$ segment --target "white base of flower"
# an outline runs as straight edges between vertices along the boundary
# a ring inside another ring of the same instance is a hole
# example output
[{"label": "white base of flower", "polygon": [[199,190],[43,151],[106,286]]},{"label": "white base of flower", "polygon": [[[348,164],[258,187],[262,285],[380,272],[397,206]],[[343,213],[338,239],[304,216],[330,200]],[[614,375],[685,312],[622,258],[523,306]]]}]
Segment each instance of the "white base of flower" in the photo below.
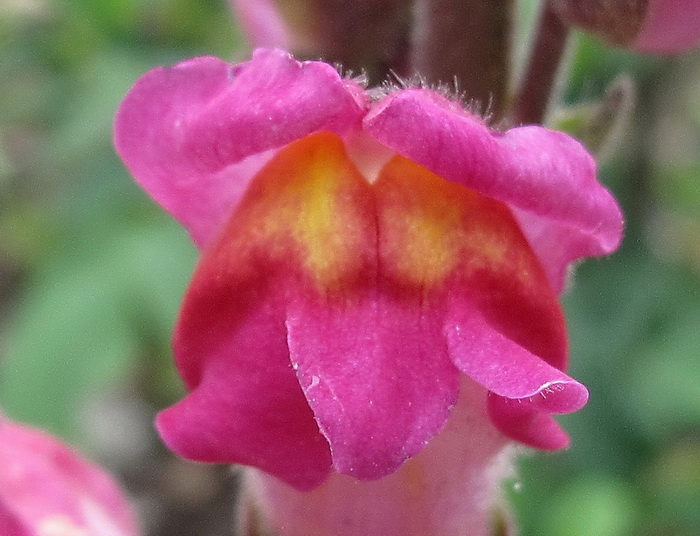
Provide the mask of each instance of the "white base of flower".
[{"label": "white base of flower", "polygon": [[512,475],[512,460],[517,450],[491,424],[485,410],[485,390],[470,380],[464,379],[459,402],[445,428],[420,454],[408,461],[396,473],[375,481],[361,481],[333,472],[326,482],[311,492],[300,492],[275,478],[254,469],[246,469],[239,512],[239,535],[244,536],[486,536],[513,534],[503,516],[504,506],[499,490],[503,479]]}]

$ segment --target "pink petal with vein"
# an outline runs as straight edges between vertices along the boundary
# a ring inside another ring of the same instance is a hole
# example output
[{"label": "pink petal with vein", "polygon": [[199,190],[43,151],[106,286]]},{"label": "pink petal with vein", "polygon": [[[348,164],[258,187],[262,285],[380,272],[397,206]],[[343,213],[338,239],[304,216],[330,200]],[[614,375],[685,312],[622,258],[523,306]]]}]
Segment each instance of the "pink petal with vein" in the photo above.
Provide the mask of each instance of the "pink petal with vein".
[{"label": "pink petal with vein", "polygon": [[115,146],[126,165],[142,187],[189,230],[196,244],[203,246],[220,230],[245,191],[253,176],[271,156],[270,152],[315,131],[328,130],[343,134],[356,127],[364,111],[364,103],[355,86],[343,80],[332,66],[319,62],[298,62],[282,51],[259,49],[250,61],[233,66],[213,57],[195,58],[170,68],[157,68],[141,78],[129,92],[117,113],[115,124]]},{"label": "pink petal with vein", "polygon": [[544,450],[558,450],[568,447],[570,441],[568,436],[550,414],[540,411],[523,400],[506,398],[492,393],[488,396],[487,405],[489,414],[494,425],[502,432],[509,437],[532,447]]},{"label": "pink petal with vein", "polygon": [[331,446],[336,471],[364,480],[376,479],[390,474],[409,458],[421,451],[430,439],[441,430],[457,400],[459,388],[458,372],[448,359],[446,346],[434,313],[421,309],[419,292],[411,296],[380,289],[363,291],[359,303],[337,306],[329,306],[304,300],[291,304],[288,322],[290,352],[302,386],[322,430]]}]

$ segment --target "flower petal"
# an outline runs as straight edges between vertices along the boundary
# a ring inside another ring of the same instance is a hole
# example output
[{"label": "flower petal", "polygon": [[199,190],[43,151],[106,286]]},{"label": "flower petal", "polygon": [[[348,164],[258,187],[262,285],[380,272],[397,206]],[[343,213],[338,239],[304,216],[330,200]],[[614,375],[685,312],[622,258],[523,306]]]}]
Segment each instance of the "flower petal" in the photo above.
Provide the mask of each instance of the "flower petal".
[{"label": "flower petal", "polygon": [[421,294],[380,288],[373,291],[364,292],[358,303],[327,305],[305,301],[291,308],[288,323],[291,358],[297,367],[301,384],[332,450],[334,466],[337,471],[364,480],[381,478],[395,471],[402,463],[422,450],[430,439],[442,429],[458,396],[458,372],[448,359],[445,344],[434,315],[421,309]]},{"label": "flower petal", "polygon": [[344,133],[357,125],[364,110],[364,103],[354,85],[343,80],[331,66],[320,62],[298,62],[281,50],[261,50],[248,62],[233,66],[215,58],[207,57],[190,60],[171,68],[158,68],[143,76],[130,91],[118,111],[115,123],[115,144],[118,152],[137,181],[167,210],[185,225],[198,245],[203,246],[219,231],[242,196],[253,176],[271,156],[271,151],[315,131],[326,130]]},{"label": "flower petal", "polygon": [[610,193],[595,180],[595,162],[580,144],[564,134],[533,126],[516,128],[504,133],[491,132],[483,121],[436,93],[425,90],[405,90],[389,96],[366,116],[364,123],[367,132],[385,145],[447,179],[472,188],[488,196],[506,203],[514,209],[526,235],[548,272],[553,287],[559,291],[563,288],[566,265],[578,257],[602,255],[613,251],[620,242],[622,227],[622,215]]},{"label": "flower petal", "polygon": [[328,446],[318,429],[289,362],[281,310],[263,295],[273,291],[252,283],[253,288],[244,288],[244,283],[228,281],[226,286],[217,284],[216,278],[221,266],[204,260],[200,265],[185,302],[178,327],[175,349],[181,373],[193,391],[180,402],[158,414],[157,427],[166,445],[181,456],[198,461],[254,465],[301,489],[310,489],[321,483],[327,476],[331,463]]},{"label": "flower petal", "polygon": [[[217,243],[204,254],[186,297],[176,335],[175,350],[179,369],[192,395],[161,416],[159,425],[167,441],[180,453],[195,458],[251,464],[274,473],[299,488],[319,483],[308,475],[322,476],[331,464],[327,444],[321,437],[292,369],[285,337],[285,316],[294,366],[298,366],[298,333],[312,326],[300,321],[298,301],[302,296],[316,296],[322,312],[360,292],[362,284],[373,283],[376,270],[376,242],[375,211],[370,187],[348,158],[341,139],[335,134],[321,131],[284,147],[258,174]],[[324,425],[323,415],[316,418]],[[322,341],[330,347],[332,340]]]},{"label": "flower petal", "polygon": [[491,420],[498,429],[507,436],[532,447],[544,450],[558,450],[568,447],[570,441],[568,436],[550,414],[541,412],[536,408],[518,399],[505,398],[491,393],[488,398],[487,405]]},{"label": "flower petal", "polygon": [[89,462],[55,438],[41,431],[7,420],[0,416],[0,533],[9,536],[18,536],[42,534],[79,534],[87,536],[135,536],[138,532],[137,522],[126,499],[110,475],[99,467]]},{"label": "flower petal", "polygon": [[486,328],[496,330],[560,370],[566,367],[567,341],[563,314],[541,266],[508,207],[473,190],[443,179],[406,158],[397,156],[386,165],[375,185],[378,200],[383,273],[404,285],[416,285],[439,297],[445,323],[450,326],[476,321],[475,314],[487,322]]},{"label": "flower petal", "polygon": [[[419,308],[425,310],[429,303],[442,320],[450,358],[459,369],[483,386],[499,395],[519,399],[520,404],[538,412],[561,413],[574,411],[587,403],[587,389],[560,371],[566,366],[567,341],[564,318],[557,300],[537,259],[507,207],[474,191],[445,180],[405,158],[397,156],[387,163],[375,185],[378,202],[381,275],[399,288],[423,288]],[[440,348],[443,342],[435,336],[433,344]]]},{"label": "flower petal", "polygon": [[495,394],[511,399],[519,399],[523,405],[529,404],[541,411],[552,413],[569,413],[577,410],[584,406],[588,399],[588,392],[585,387],[507,337],[492,328],[481,316],[479,312],[464,305],[457,314],[452,315],[445,329],[452,359],[459,369]]}]

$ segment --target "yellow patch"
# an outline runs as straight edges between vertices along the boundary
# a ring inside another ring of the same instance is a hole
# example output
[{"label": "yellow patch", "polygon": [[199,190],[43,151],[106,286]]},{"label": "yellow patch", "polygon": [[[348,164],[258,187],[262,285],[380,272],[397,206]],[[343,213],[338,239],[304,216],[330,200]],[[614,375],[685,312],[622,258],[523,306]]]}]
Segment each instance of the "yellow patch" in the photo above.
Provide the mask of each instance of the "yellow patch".
[{"label": "yellow patch", "polygon": [[[362,223],[357,221],[359,215],[347,214],[339,197],[344,183],[362,179],[353,176],[352,170],[348,167],[349,162],[340,148],[332,146],[319,154],[309,165],[308,174],[294,186],[304,208],[292,224],[294,238],[306,247],[306,267],[322,281],[327,282],[332,279],[338,270],[342,271],[352,263],[349,255],[357,245],[347,233],[353,226]],[[342,227],[344,223],[349,225],[347,230]]]},{"label": "yellow patch", "polygon": [[349,295],[362,278],[387,277],[399,285],[425,289],[443,283],[451,274],[467,279],[480,270],[523,281],[537,270],[537,262],[512,215],[505,205],[460,185],[447,181],[408,159],[397,155],[386,161],[373,184],[363,176],[349,156],[342,139],[334,133],[319,132],[287,145],[258,173],[212,254],[220,276],[253,277],[263,261],[302,275],[310,280],[322,295]]},{"label": "yellow patch", "polygon": [[322,132],[308,136],[285,147],[258,174],[251,185],[248,194],[229,223],[219,254],[227,256],[225,261],[241,270],[241,264],[256,250],[264,250],[267,258],[277,263],[302,263],[303,272],[316,281],[320,291],[325,293],[335,290],[356,276],[367,262],[374,263],[376,235],[374,224],[374,209],[371,188],[348,157],[342,139],[333,133]]},{"label": "yellow patch", "polygon": [[422,286],[430,286],[444,280],[446,276],[457,271],[466,276],[480,269],[500,271],[513,269],[507,265],[523,252],[531,261],[531,254],[511,214],[505,206],[474,191],[441,178],[423,167],[403,157],[395,156],[384,168],[375,186],[379,211],[380,232],[384,265],[396,267],[397,276]]}]

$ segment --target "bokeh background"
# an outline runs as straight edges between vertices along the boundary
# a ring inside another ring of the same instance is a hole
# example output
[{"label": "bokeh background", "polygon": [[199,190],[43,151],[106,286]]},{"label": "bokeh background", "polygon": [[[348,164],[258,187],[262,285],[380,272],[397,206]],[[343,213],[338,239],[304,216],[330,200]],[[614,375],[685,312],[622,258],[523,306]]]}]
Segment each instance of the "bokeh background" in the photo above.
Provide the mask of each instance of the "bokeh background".
[{"label": "bokeh background", "polygon": [[[133,184],[111,147],[112,118],[119,101],[138,76],[156,65],[170,64],[195,55],[210,54],[233,60],[244,56],[246,47],[224,0],[0,0],[0,405],[10,417],[47,428],[119,474],[135,501],[148,536],[216,536],[230,534],[236,475],[232,469],[188,463],[166,453],[150,425],[155,412],[179,398],[182,388],[171,363],[169,338],[179,301],[197,256],[186,235]],[[564,300],[570,324],[573,375],[589,386],[592,400],[584,410],[562,419],[574,440],[568,452],[524,456],[517,476],[506,486],[524,536],[698,536],[700,532],[700,53],[672,59],[646,58],[606,47],[591,38],[579,37],[565,101],[569,106],[595,101],[621,72],[633,77],[637,86],[637,107],[602,166],[601,177],[621,201],[628,221],[623,248],[611,258],[590,261],[579,267]]]}]

